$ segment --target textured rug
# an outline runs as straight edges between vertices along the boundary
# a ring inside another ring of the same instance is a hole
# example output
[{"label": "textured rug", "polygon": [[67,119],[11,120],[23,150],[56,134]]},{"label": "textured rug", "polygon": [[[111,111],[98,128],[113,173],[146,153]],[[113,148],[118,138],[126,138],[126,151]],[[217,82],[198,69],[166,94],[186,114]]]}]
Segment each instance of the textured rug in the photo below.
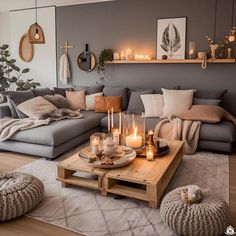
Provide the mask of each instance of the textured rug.
[{"label": "textured rug", "polygon": [[[172,236],[176,235],[161,221],[159,209],[154,209],[148,208],[146,203],[137,200],[125,198],[121,199],[114,199],[114,196],[105,197],[101,196],[98,192],[78,187],[62,188],[60,184],[56,179],[56,168],[57,162],[51,162],[43,159],[39,159],[16,170],[31,174],[42,180],[45,186],[46,194],[45,198],[41,204],[34,210],[29,213],[27,216],[53,224],[90,236]],[[166,193],[177,187],[191,184],[195,184],[203,188],[209,188],[229,203],[229,173],[228,156],[224,155],[205,152],[199,152],[193,155],[185,155],[173,178],[166,191]]]}]

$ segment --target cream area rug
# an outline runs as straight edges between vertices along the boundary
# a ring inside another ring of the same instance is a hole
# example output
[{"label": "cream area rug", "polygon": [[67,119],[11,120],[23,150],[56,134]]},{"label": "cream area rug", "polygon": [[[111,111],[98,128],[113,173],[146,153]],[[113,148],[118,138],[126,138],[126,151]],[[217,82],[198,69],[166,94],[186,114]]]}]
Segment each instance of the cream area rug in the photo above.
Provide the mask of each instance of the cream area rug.
[{"label": "cream area rug", "polygon": [[[48,161],[40,159],[18,169],[17,171],[31,174],[42,180],[45,186],[45,197],[42,203],[35,209],[28,214],[27,216],[81,233],[85,235],[94,236],[172,236],[177,235],[169,229],[160,218],[160,209],[150,209],[145,202],[127,198],[119,199],[115,199],[113,195],[106,197],[101,196],[98,192],[82,188],[76,187],[62,188],[60,183],[56,179],[56,161]],[[208,188],[212,190],[212,193],[217,194],[227,202],[229,202],[229,173],[228,156],[206,152],[198,152],[193,155],[185,155],[172,180],[167,189],[166,193],[177,187],[191,184],[195,184],[203,188]]]}]

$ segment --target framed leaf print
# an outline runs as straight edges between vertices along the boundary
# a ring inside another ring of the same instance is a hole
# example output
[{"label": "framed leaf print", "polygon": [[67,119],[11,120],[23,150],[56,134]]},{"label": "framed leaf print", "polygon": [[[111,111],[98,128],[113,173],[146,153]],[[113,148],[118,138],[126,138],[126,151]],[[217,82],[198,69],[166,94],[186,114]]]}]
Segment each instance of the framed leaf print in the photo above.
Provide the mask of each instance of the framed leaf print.
[{"label": "framed leaf print", "polygon": [[185,52],[186,30],[186,17],[181,17],[183,18],[174,18],[158,19],[157,22],[157,59],[162,59],[162,55],[167,55],[168,59],[185,59]]}]

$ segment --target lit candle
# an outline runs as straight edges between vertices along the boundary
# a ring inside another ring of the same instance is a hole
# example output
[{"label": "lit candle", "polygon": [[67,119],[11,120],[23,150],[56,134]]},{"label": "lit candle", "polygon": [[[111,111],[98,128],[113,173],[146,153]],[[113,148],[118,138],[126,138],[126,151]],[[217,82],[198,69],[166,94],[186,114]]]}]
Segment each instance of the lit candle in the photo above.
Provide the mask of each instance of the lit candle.
[{"label": "lit candle", "polygon": [[137,132],[137,127],[134,128],[134,133],[126,137],[126,146],[133,148],[140,148],[142,145],[142,136],[138,135]]},{"label": "lit candle", "polygon": [[116,146],[118,146],[120,142],[119,143],[120,135],[119,129],[115,128],[117,129],[113,129],[112,132],[113,140]]},{"label": "lit candle", "polygon": [[95,154],[97,153],[99,149],[100,137],[98,136],[91,136],[90,139],[90,148],[91,152]]},{"label": "lit candle", "polygon": [[125,59],[127,60],[131,60],[132,58],[132,50],[129,48],[127,48],[125,54]]},{"label": "lit candle", "polygon": [[113,115],[114,111],[113,113],[114,109],[112,107],[111,109],[111,129],[113,129],[114,125],[114,113]]},{"label": "lit candle", "polygon": [[114,60],[119,60],[120,58],[120,56],[118,52],[114,52],[113,57]]},{"label": "lit candle", "polygon": [[108,108],[108,132],[110,132],[110,110]]},{"label": "lit candle", "polygon": [[152,161],[154,158],[154,153],[153,146],[149,145],[146,147],[146,157],[148,161]]},{"label": "lit candle", "polygon": [[125,55],[123,51],[122,51],[120,55],[120,59],[123,60],[125,60]]}]

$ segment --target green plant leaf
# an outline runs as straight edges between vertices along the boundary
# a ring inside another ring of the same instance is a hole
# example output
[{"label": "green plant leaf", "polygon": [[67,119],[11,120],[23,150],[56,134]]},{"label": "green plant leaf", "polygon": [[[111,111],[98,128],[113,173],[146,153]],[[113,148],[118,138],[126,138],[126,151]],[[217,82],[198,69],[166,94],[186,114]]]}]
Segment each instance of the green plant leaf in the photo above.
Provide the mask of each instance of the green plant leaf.
[{"label": "green plant leaf", "polygon": [[18,72],[20,72],[20,68],[14,65],[9,65],[9,66]]},{"label": "green plant leaf", "polygon": [[16,63],[16,60],[15,59],[11,59],[10,61],[9,59],[9,63],[13,63],[11,64]]},{"label": "green plant leaf", "polygon": [[17,77],[14,77],[13,75],[13,77],[9,79],[9,82],[13,83],[17,82],[18,78],[17,80]]},{"label": "green plant leaf", "polygon": [[22,70],[22,74],[27,73],[31,70],[28,68],[26,68]]},{"label": "green plant leaf", "polygon": [[6,50],[9,46],[7,44],[3,44],[5,45],[2,45],[1,49],[4,50]]}]

